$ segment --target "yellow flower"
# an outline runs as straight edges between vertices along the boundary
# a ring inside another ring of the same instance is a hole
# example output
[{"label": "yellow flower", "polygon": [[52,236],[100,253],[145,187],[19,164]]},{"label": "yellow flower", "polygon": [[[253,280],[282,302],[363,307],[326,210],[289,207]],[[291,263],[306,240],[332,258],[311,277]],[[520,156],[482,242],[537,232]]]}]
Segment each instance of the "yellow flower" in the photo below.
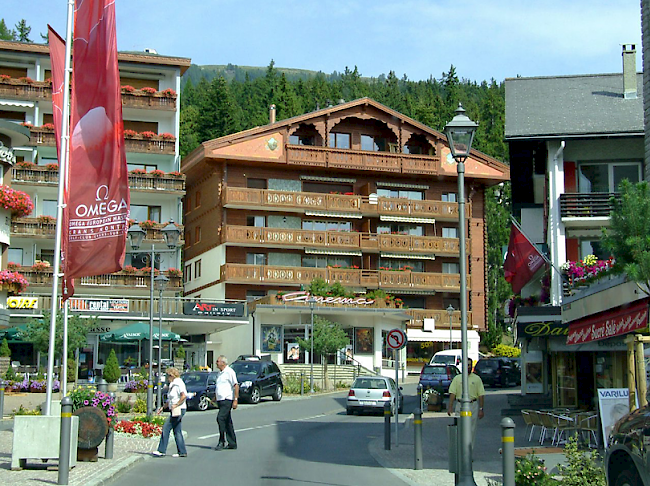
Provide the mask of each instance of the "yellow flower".
[{"label": "yellow flower", "polygon": [[591,254],[589,255],[588,255],[583,259],[583,263],[585,266],[589,266],[593,265],[597,262],[597,258],[595,255]]}]

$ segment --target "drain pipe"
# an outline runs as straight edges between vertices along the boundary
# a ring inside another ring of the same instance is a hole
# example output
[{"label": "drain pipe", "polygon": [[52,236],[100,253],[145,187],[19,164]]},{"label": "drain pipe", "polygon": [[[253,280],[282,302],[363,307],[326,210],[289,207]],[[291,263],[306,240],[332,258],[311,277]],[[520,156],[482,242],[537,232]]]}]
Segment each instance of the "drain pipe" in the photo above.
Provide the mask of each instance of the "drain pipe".
[{"label": "drain pipe", "polygon": [[[559,235],[560,219],[559,196],[557,193],[557,182],[560,175],[558,164],[566,145],[565,141],[561,141],[560,146],[553,157],[553,172],[550,181],[550,191],[549,204],[551,207],[549,208],[551,247],[552,250],[551,261],[557,261],[559,250]],[[552,305],[560,305],[562,294],[562,279],[554,265],[551,271],[552,273]]]}]

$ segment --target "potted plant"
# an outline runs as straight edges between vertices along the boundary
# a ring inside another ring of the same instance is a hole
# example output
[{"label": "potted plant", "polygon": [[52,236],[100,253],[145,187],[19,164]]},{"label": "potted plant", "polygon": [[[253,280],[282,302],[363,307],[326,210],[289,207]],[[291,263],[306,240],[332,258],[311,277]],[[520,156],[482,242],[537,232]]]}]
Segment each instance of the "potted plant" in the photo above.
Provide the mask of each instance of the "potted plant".
[{"label": "potted plant", "polygon": [[8,270],[0,271],[0,289],[7,290],[10,295],[15,295],[19,294],[25,290],[29,284],[26,278],[20,273]]},{"label": "potted plant", "polygon": [[0,376],[4,376],[7,372],[7,371],[11,366],[11,352],[7,341],[5,337],[0,345]]},{"label": "potted plant", "polygon": [[39,260],[35,260],[35,262],[32,266],[32,270],[36,272],[45,272],[50,269],[51,265],[48,261]]},{"label": "potted plant", "polygon": [[184,349],[182,345],[180,345],[176,350],[174,360],[174,366],[180,370],[182,370],[184,365],[186,355],[186,351]]},{"label": "potted plant", "polygon": [[0,185],[0,206],[12,212],[12,217],[21,217],[28,216],[33,211],[34,207],[32,200],[26,193],[14,189],[5,185]]},{"label": "potted plant", "polygon": [[104,366],[103,374],[103,378],[109,383],[108,390],[113,392],[117,391],[117,383],[121,375],[121,371],[119,367],[118,361],[114,349],[111,350]]}]

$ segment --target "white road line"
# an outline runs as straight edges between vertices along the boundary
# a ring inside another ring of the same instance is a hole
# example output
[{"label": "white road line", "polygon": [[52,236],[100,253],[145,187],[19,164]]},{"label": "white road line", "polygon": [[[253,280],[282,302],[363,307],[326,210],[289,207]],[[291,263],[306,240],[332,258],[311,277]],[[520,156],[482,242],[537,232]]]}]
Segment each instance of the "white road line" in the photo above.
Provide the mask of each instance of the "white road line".
[{"label": "white road line", "polygon": [[[253,430],[256,430],[270,427],[274,427],[282,424],[273,423],[275,424],[269,424],[241,429],[234,430],[237,433]],[[319,415],[297,419],[290,420],[289,422],[298,422],[316,419],[321,418],[327,416],[327,414],[319,414]],[[203,440],[218,437],[219,433],[214,434],[210,434],[205,436],[197,437],[198,440]]]}]

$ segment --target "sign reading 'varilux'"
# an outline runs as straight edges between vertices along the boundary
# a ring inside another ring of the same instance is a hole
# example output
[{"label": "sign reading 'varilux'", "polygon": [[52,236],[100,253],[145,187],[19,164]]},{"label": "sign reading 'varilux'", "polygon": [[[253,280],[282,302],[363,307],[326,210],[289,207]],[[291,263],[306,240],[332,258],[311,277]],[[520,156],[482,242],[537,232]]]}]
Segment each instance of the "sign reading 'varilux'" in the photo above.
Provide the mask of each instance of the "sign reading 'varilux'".
[{"label": "sign reading 'varilux'", "polygon": [[225,317],[244,317],[244,304],[234,303],[217,303],[195,302],[186,302],[184,305],[184,315],[216,316]]}]

